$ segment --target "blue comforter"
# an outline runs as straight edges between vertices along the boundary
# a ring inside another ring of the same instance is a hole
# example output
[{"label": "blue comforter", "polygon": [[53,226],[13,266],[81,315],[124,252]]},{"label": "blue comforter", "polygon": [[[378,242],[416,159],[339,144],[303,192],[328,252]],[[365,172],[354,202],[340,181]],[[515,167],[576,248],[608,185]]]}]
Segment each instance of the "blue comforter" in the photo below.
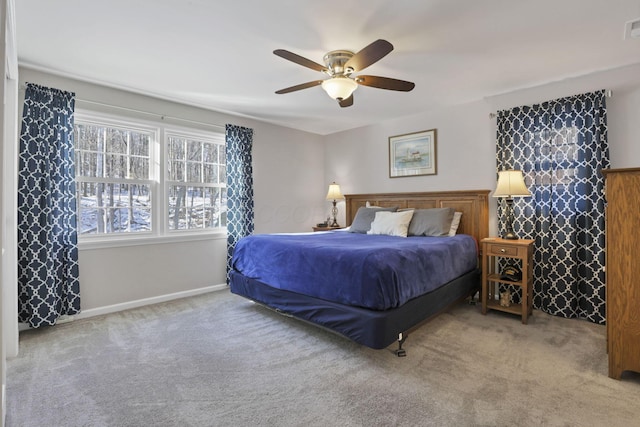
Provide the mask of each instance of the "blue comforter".
[{"label": "blue comforter", "polygon": [[385,310],[398,307],[416,297],[429,292],[477,267],[477,244],[470,235],[458,235],[451,237],[400,237],[351,233],[342,231],[302,234],[261,234],[245,237],[238,242],[234,251],[232,265],[235,270],[248,277],[274,287],[343,304],[378,310]]}]

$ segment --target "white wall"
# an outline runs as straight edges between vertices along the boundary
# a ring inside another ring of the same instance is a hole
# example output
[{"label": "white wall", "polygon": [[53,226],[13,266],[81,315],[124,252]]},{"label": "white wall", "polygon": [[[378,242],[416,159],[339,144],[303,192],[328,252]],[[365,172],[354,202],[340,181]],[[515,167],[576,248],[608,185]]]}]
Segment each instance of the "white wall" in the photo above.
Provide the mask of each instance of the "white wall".
[{"label": "white wall", "polygon": [[[316,135],[175,103],[26,68],[20,68],[20,83],[29,82],[74,92],[77,100],[76,109],[91,110],[139,118],[150,121],[162,121],[158,117],[92,104],[85,101],[91,101],[195,121],[220,125],[230,123],[254,128],[253,156],[255,205],[255,229],[257,233],[289,231],[306,231],[321,218],[327,208],[324,198],[328,184],[324,179],[322,138]],[[133,302],[150,301],[171,294],[189,294],[200,289],[223,284],[225,280],[226,256],[226,236],[221,235],[209,239],[190,241],[173,240],[156,244],[97,249],[80,245],[79,259],[82,311],[98,312],[108,306],[127,307]],[[21,91],[20,106],[23,101],[25,91]],[[173,122],[178,125],[185,126],[185,122]],[[204,126],[197,126],[203,129],[212,130]]]},{"label": "white wall", "polygon": [[[5,333],[6,323],[4,320],[5,312],[4,303],[6,300],[4,296],[5,287],[6,283],[3,276],[3,272],[5,267],[4,248],[5,244],[4,239],[5,230],[4,221],[4,208],[3,197],[6,191],[4,185],[0,185],[0,242],[1,246],[0,251],[0,320],[2,324],[0,327],[0,387],[0,426],[4,427],[6,406],[5,401],[6,377],[6,366]],[[0,177],[4,178],[4,169],[3,162],[6,139],[4,135],[6,119],[5,110],[5,87],[4,82],[6,78],[7,70],[7,61],[6,44],[3,36],[3,42],[0,46],[0,57],[3,61],[0,88],[0,98],[2,101],[0,104],[0,138],[2,138],[2,143],[0,146]],[[0,33],[5,34],[7,21],[6,16],[6,1],[3,0],[0,4]]]},{"label": "white wall", "polygon": [[330,207],[328,203],[324,201],[331,179],[324,176],[324,157],[323,138],[317,135],[291,129],[255,123],[255,129],[253,157],[254,169],[255,233],[278,232],[290,232],[311,231],[311,227],[322,220],[326,215]]},{"label": "white wall", "polygon": [[[326,159],[325,168],[327,179],[336,179],[341,185],[345,194],[388,192],[407,192],[449,190],[466,190],[493,189],[495,185],[495,150],[491,132],[490,107],[483,101],[476,102],[421,114],[326,136],[325,155]],[[389,136],[410,133],[437,128],[437,175],[389,178]],[[344,203],[340,206],[340,221],[344,222]]]},{"label": "white wall", "polygon": [[[494,189],[496,181],[495,143],[496,139],[496,118],[490,118],[490,113],[522,105],[528,105],[565,96],[602,89],[612,90],[613,96],[607,99],[611,167],[616,168],[640,166],[640,77],[640,64],[565,80],[465,104],[423,113],[410,117],[387,121],[378,124],[327,136],[325,147],[325,174],[328,180],[337,180],[346,193],[396,192],[474,189]],[[388,136],[415,132],[437,128],[437,176],[389,178]],[[490,199],[490,232],[493,236],[497,233],[496,202]],[[340,220],[344,223],[344,204],[341,205]]]},{"label": "white wall", "polygon": [[6,358],[16,356],[18,349],[17,296],[15,281],[17,266],[15,260],[16,251],[15,210],[16,203],[15,190],[15,162],[16,128],[18,75],[15,33],[14,0],[3,0],[0,4],[0,32],[2,36],[2,43],[0,47],[0,58],[2,58],[2,81],[0,85],[0,154],[0,241],[2,248],[0,259],[0,366],[1,388],[0,426],[5,426],[6,402]]}]

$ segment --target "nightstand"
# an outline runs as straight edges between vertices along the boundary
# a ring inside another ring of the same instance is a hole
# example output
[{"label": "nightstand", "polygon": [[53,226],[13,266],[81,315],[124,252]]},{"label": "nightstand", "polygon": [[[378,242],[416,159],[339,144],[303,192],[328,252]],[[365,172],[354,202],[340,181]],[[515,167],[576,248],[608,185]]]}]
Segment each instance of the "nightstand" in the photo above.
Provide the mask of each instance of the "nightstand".
[{"label": "nightstand", "polygon": [[[482,314],[486,314],[487,310],[496,310],[521,315],[522,323],[527,324],[528,316],[532,314],[533,286],[533,248],[534,240],[523,239],[511,240],[496,238],[486,238],[481,240],[482,248]],[[512,301],[509,306],[502,306],[496,299],[496,288],[501,284],[519,286],[522,290],[522,302],[515,305]],[[522,273],[522,280],[514,281],[502,279],[500,273],[497,269],[497,261],[501,258],[512,259],[519,263]]]},{"label": "nightstand", "polygon": [[328,227],[322,227],[314,226],[312,227],[314,232],[336,230],[344,228],[344,227],[337,226],[339,227],[332,227],[326,226]]}]

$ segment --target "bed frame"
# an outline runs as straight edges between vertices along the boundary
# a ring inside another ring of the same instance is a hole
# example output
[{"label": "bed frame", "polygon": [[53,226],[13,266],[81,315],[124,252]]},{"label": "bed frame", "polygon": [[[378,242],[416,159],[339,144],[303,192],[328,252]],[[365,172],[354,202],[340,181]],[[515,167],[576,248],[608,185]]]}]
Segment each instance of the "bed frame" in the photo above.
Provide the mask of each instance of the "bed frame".
[{"label": "bed frame", "polygon": [[[429,320],[464,300],[475,295],[480,290],[480,273],[479,268],[425,295],[416,298],[397,308],[384,311],[378,311],[343,305],[270,287],[266,284],[246,277],[235,271],[231,270],[231,291],[283,314],[306,321],[338,333],[354,341],[376,349],[385,348],[397,340],[399,348],[394,352],[398,356],[405,356],[407,352],[401,347],[410,332]],[[451,207],[463,213],[457,234],[468,234],[474,237],[477,242],[488,236],[488,195],[491,190],[470,190],[468,191],[456,191],[364,194],[346,195],[346,217],[347,225],[351,224],[359,207],[369,204],[375,206],[406,208],[426,208]],[[342,319],[336,324],[320,324],[315,317],[319,310],[330,312],[334,317]],[[350,328],[351,323],[367,327]],[[359,335],[365,328],[366,336]],[[351,329],[361,331],[354,333]],[[272,301],[269,305],[264,301]]]}]

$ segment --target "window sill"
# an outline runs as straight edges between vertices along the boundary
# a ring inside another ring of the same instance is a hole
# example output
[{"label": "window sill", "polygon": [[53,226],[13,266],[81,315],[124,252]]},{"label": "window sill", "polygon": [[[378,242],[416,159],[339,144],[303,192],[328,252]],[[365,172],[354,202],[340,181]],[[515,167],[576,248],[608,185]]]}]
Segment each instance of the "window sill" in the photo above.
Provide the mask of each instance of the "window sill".
[{"label": "window sill", "polygon": [[215,231],[217,232],[195,233],[172,233],[168,235],[158,236],[152,235],[119,237],[99,238],[88,238],[79,240],[78,247],[79,251],[88,250],[92,250],[134,246],[166,244],[195,241],[210,240],[227,240],[227,235],[226,231]]}]

